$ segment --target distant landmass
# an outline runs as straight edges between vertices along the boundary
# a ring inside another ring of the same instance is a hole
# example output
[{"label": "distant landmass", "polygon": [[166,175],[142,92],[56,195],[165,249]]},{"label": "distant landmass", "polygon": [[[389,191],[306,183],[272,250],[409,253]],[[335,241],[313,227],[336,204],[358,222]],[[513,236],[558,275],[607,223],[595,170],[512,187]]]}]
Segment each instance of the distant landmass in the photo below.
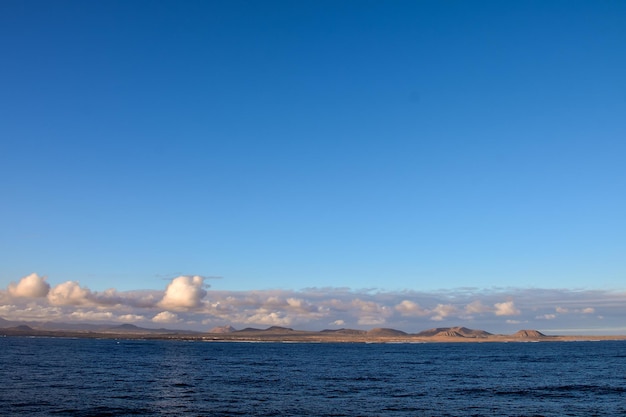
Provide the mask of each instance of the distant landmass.
[{"label": "distant landmass", "polygon": [[423,331],[417,334],[418,336],[429,337],[452,337],[475,338],[487,338],[494,335],[490,333],[483,330],[477,330],[469,329],[465,327],[452,327],[450,328],[435,328]]},{"label": "distant landmass", "polygon": [[0,335],[12,330],[45,334],[49,333],[53,336],[59,333],[69,333],[81,335],[90,334],[117,334],[138,335],[153,334],[157,335],[178,334],[203,334],[199,332],[184,330],[175,330],[163,328],[153,329],[140,327],[133,324],[103,324],[77,323],[26,321],[9,321],[0,317]]},{"label": "distant landmass", "polygon": [[387,342],[404,343],[451,342],[513,342],[528,341],[533,342],[548,341],[595,340],[626,340],[626,336],[572,336],[546,335],[536,330],[520,330],[511,335],[493,334],[483,330],[470,329],[465,327],[442,327],[425,330],[418,333],[411,333],[389,328],[374,328],[370,330],[343,329],[326,329],[319,331],[295,330],[287,327],[273,326],[263,329],[249,327],[239,330],[230,325],[218,326],[206,332],[167,329],[163,328],[155,329],[144,328],[131,324],[102,324],[10,321],[0,318],[0,336],[28,336],[138,339],[171,339],[209,341],[249,341],[273,342],[346,343],[383,343]]}]

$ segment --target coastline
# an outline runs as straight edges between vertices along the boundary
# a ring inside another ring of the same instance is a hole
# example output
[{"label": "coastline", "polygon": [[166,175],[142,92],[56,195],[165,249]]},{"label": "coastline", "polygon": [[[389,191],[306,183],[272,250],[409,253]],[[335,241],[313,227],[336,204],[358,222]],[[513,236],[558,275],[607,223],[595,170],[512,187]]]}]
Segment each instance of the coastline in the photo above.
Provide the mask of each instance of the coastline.
[{"label": "coastline", "polygon": [[[390,329],[374,329],[370,331],[309,331],[275,328],[263,330],[257,329],[247,329],[225,333],[221,333],[139,329],[135,331],[84,331],[42,330],[22,327],[4,328],[0,329],[0,337],[45,337],[93,339],[150,340],[169,340],[215,342],[265,342],[288,343],[500,343],[523,342],[562,342],[595,341],[626,340],[626,335],[544,335],[535,331],[520,331],[512,335],[496,334],[489,334],[485,332],[472,330],[471,332],[481,332],[479,336],[456,334],[452,334],[448,331],[443,334],[425,335],[421,333],[415,334],[410,334]],[[388,330],[386,334],[380,330]]]}]

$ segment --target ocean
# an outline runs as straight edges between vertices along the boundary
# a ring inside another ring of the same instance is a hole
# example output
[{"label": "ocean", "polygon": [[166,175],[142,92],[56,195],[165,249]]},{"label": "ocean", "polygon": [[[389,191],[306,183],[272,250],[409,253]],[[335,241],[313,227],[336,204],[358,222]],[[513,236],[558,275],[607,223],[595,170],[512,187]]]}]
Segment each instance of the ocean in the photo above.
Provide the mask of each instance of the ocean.
[{"label": "ocean", "polygon": [[513,343],[426,343],[422,344],[282,343],[246,343],[2,337],[0,343],[0,416],[384,416],[626,416],[626,341]]}]

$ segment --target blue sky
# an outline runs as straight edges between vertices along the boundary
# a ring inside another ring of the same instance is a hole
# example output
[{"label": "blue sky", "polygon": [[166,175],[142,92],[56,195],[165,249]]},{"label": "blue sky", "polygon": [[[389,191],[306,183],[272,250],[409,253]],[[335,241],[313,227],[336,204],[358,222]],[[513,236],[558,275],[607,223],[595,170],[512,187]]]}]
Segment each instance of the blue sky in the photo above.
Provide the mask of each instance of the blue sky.
[{"label": "blue sky", "polygon": [[626,4],[616,1],[440,2],[328,1],[266,2],[224,1],[38,2],[4,1],[0,6],[0,89],[0,289],[36,271],[52,285],[74,280],[94,291],[162,289],[179,274],[222,278],[204,281],[220,291],[291,290],[328,287],[393,291],[428,291],[463,288],[547,288],[624,291],[626,270]]}]

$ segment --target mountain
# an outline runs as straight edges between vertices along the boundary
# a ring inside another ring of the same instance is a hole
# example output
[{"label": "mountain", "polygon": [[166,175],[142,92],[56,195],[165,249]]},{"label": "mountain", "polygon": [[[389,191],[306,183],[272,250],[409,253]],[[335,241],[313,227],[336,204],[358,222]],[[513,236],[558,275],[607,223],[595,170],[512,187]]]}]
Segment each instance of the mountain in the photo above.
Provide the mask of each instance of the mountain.
[{"label": "mountain", "polygon": [[139,334],[156,333],[160,334],[169,333],[197,333],[199,332],[180,330],[173,330],[161,328],[157,329],[142,328],[133,324],[113,324],[109,323],[103,324],[79,323],[49,322],[27,321],[10,321],[0,317],[0,328],[16,328],[20,326],[26,326],[32,331],[59,332],[81,332],[104,333],[118,333]]},{"label": "mountain", "polygon": [[91,338],[95,337],[139,339],[165,339],[231,341],[317,342],[395,342],[399,341],[432,342],[516,342],[568,340],[626,340],[626,335],[618,336],[562,336],[554,335],[548,336],[536,330],[523,329],[511,335],[492,334],[483,330],[470,329],[462,326],[434,328],[417,333],[409,334],[403,331],[390,328],[374,328],[369,331],[343,328],[339,329],[327,329],[319,331],[301,330],[278,326],[272,326],[265,329],[249,328],[238,330],[229,325],[218,326],[207,332],[180,330],[143,328],[130,323],[120,324],[111,323],[105,324],[14,321],[0,318],[0,336],[31,336]]},{"label": "mountain", "polygon": [[296,333],[300,331],[296,330],[286,327],[276,326],[272,326],[265,329],[258,329],[254,327],[247,327],[244,329],[239,330],[235,330],[230,333],[254,333],[271,334],[275,334]]},{"label": "mountain", "polygon": [[368,337],[369,336],[380,337],[407,336],[407,333],[399,330],[388,328],[375,328],[367,332]]},{"label": "mountain", "polygon": [[264,330],[256,328],[248,327],[240,330],[235,331],[238,333],[247,332],[260,332]]},{"label": "mountain", "polygon": [[252,333],[250,332],[259,333],[286,333],[295,332],[295,330],[291,328],[282,327],[278,326],[272,326],[270,327],[265,329],[251,328],[243,328],[245,329],[234,331],[237,333]]},{"label": "mountain", "polygon": [[367,333],[367,331],[362,330],[348,329],[342,328],[340,329],[325,329],[320,332],[321,333],[329,333],[347,335],[362,335]]},{"label": "mountain", "polygon": [[42,330],[59,331],[89,331],[96,332],[105,330],[115,325],[111,324],[101,324],[79,323],[50,322],[42,322],[40,323],[34,322],[30,325],[34,328]]},{"label": "mountain", "polygon": [[26,325],[20,325],[15,327],[12,329],[25,332],[30,332],[34,330],[30,327]]},{"label": "mountain", "polygon": [[156,332],[161,333],[165,332],[163,330],[145,329],[132,324],[123,324],[109,327],[105,329],[101,330],[102,331],[113,333],[121,333],[140,334],[151,333]]},{"label": "mountain", "polygon": [[14,325],[14,323],[3,318],[0,318],[0,328],[10,327]]},{"label": "mountain", "polygon": [[267,332],[272,332],[279,333],[288,332],[292,332],[295,330],[291,328],[289,328],[278,326],[272,326],[264,330]]},{"label": "mountain", "polygon": [[520,330],[511,336],[511,337],[518,338],[531,338],[535,339],[548,337],[546,335],[536,330]]},{"label": "mountain", "polygon": [[235,328],[230,325],[225,325],[223,326],[219,326],[215,327],[208,331],[208,333],[214,333],[221,334],[235,332],[236,330]]},{"label": "mountain", "polygon": [[435,328],[427,330],[421,332],[416,334],[416,336],[425,337],[447,337],[470,338],[485,338],[492,335],[492,334],[483,330],[479,330],[469,329],[465,327],[446,327],[442,328]]}]

